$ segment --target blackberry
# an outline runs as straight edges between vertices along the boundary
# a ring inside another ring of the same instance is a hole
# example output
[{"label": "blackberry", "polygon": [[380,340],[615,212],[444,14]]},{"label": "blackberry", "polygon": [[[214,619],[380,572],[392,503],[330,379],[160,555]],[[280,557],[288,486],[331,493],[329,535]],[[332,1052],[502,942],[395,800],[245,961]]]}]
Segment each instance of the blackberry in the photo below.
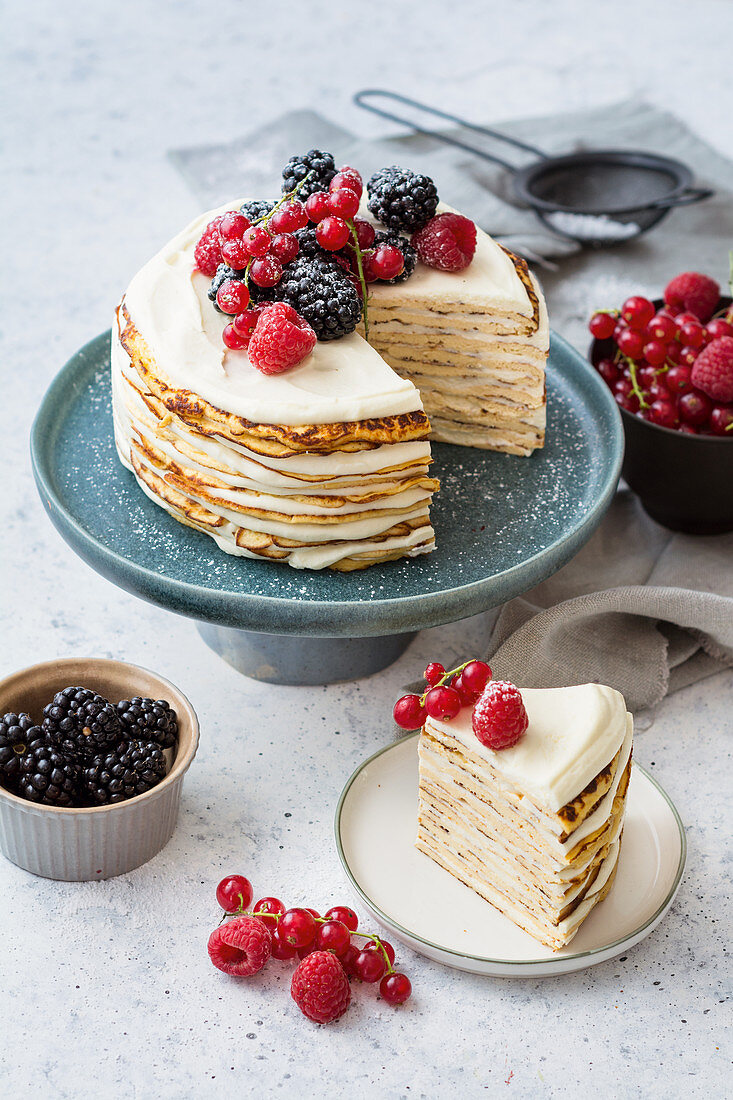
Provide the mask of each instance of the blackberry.
[{"label": "blackberry", "polygon": [[103,805],[121,802],[150,790],[159,783],[166,773],[166,763],[163,749],[154,741],[133,740],[121,742],[110,751],[95,756],[83,769],[80,781],[80,791],[86,802],[95,805]]},{"label": "blackberry", "polygon": [[336,175],[336,166],[332,154],[311,148],[307,153],[290,157],[282,172],[283,179],[282,192],[287,193],[293,191],[305,177],[310,176],[297,193],[297,199],[304,202],[310,195],[318,191],[328,191],[331,179]]},{"label": "blackberry", "polygon": [[9,712],[0,719],[0,778],[6,786],[14,783],[19,773],[20,758],[26,753],[31,744],[42,738],[42,730],[34,724],[30,716],[26,713],[17,714]]},{"label": "blackberry", "polygon": [[114,705],[90,689],[73,685],[56,694],[51,703],[44,707],[43,732],[55,749],[72,760],[87,759],[122,739],[123,733],[122,725]]},{"label": "blackberry", "polygon": [[79,765],[68,757],[45,739],[41,739],[30,745],[27,751],[21,756],[17,788],[19,796],[34,802],[65,807],[74,805],[78,794],[78,786],[81,770]]},{"label": "blackberry", "polygon": [[438,194],[434,183],[429,177],[395,166],[382,169],[373,175],[368,182],[368,209],[377,219],[390,228],[412,232],[422,227],[434,216],[438,203]]},{"label": "blackberry", "polygon": [[148,698],[135,697],[130,700],[123,700],[118,703],[116,708],[124,729],[126,737],[154,741],[162,748],[170,748],[175,744],[178,730],[176,713],[165,700],[155,700]]},{"label": "blackberry", "polygon": [[318,260],[303,260],[297,259],[286,267],[282,278],[275,288],[275,298],[290,305],[312,326],[319,340],[325,341],[339,338],[353,332],[362,316],[362,301],[351,281],[339,271]]},{"label": "blackberry", "polygon": [[[230,278],[239,281],[244,281],[245,269],[235,270],[224,263],[220,264],[207,292],[209,298],[218,312],[223,313],[215,299],[220,286],[225,280]],[[273,288],[262,288],[258,286],[250,279],[247,283],[250,294],[250,305],[256,305],[262,302],[273,300]]]},{"label": "blackberry", "polygon": [[240,207],[240,212],[245,215],[252,224],[256,223],[269,214],[276,204],[275,202],[267,200],[246,200]]},{"label": "blackberry", "polygon": [[388,230],[376,233],[374,242],[371,247],[375,248],[382,244],[387,244],[395,246],[404,254],[404,268],[401,274],[387,281],[390,285],[404,282],[412,275],[417,261],[417,251],[410,242],[408,238],[393,230]]},{"label": "blackberry", "polygon": [[322,248],[316,237],[315,226],[310,225],[297,230],[294,234],[299,244],[299,250],[294,262],[306,260],[315,260],[330,269],[339,267],[334,253]]}]

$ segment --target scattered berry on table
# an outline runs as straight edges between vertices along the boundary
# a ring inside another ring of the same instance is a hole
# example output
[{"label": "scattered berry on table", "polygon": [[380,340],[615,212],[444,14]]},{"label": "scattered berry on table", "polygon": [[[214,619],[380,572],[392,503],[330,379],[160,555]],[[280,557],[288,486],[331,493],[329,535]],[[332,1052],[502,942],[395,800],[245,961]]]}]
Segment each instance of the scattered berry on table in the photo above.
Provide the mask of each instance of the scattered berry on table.
[{"label": "scattered berry on table", "polygon": [[306,908],[293,908],[286,911],[280,918],[278,924],[278,933],[283,941],[297,948],[305,947],[313,943],[316,933],[316,920]]},{"label": "scattered berry on table", "polygon": [[277,374],[290,369],[300,363],[314,349],[317,338],[316,333],[309,323],[290,305],[280,302],[263,309],[258,319],[248,346],[248,354],[251,363],[265,374]]},{"label": "scattered berry on table", "polygon": [[412,991],[412,987],[409,978],[401,972],[393,972],[383,977],[380,983],[380,994],[385,1001],[394,1006],[404,1004],[410,996]]},{"label": "scattered berry on table", "polygon": [[52,744],[70,758],[87,759],[120,740],[123,733],[122,723],[114,706],[95,692],[87,688],[71,686],[56,694],[51,702],[44,708],[42,730]]},{"label": "scattered berry on table", "polygon": [[686,272],[678,275],[667,284],[664,293],[664,300],[667,305],[678,309],[689,310],[696,319],[704,323],[709,321],[717,305],[720,294],[719,284],[709,277],[703,274],[695,272]]},{"label": "scattered berry on table", "polygon": [[131,740],[118,742],[114,747],[93,757],[83,768],[80,780],[80,789],[87,803],[101,805],[114,804],[145,793],[153,788],[166,776],[166,763],[164,751],[155,741]]},{"label": "scattered berry on table", "polygon": [[135,697],[130,700],[122,700],[115,706],[127,738],[140,739],[155,741],[163,748],[170,748],[175,744],[178,732],[177,717],[176,713],[165,700],[154,700],[149,698]]},{"label": "scattered berry on table", "polygon": [[330,920],[318,924],[315,942],[317,948],[323,950],[331,950],[338,956],[342,956],[350,946],[351,940],[350,931],[345,924],[338,920]]},{"label": "scattered berry on table", "polygon": [[426,225],[434,215],[438,204],[438,194],[434,182],[428,177],[394,165],[380,170],[371,177],[367,184],[368,208],[375,218],[390,228],[412,232]]},{"label": "scattered berry on table", "polygon": [[315,951],[307,956],[298,966],[293,975],[291,985],[291,995],[302,1012],[310,1019],[319,1024],[331,1023],[341,1017],[349,1007],[351,992],[349,981],[339,960],[329,951]]},{"label": "scattered berry on table", "polygon": [[277,918],[285,913],[286,909],[284,904],[280,899],[268,896],[261,899],[253,905],[253,912],[273,931],[277,928],[278,924]]},{"label": "scattered berry on table", "polygon": [[259,920],[250,916],[239,916],[222,924],[211,933],[208,943],[208,952],[214,966],[228,974],[243,977],[251,976],[261,970],[270,958],[272,950],[272,937],[266,926]]},{"label": "scattered berry on table", "polygon": [[691,377],[692,383],[715,401],[727,403],[733,401],[733,336],[722,336],[712,341],[701,351],[692,368]]},{"label": "scattered berry on table", "polygon": [[347,906],[335,906],[328,909],[324,915],[324,919],[339,921],[345,925],[350,932],[355,932],[358,928],[358,917],[354,910]]},{"label": "scattered berry on table", "polygon": [[226,913],[234,913],[249,909],[253,896],[252,886],[248,879],[240,875],[229,875],[220,881],[216,889],[216,897],[219,904]]},{"label": "scattered berry on table", "polygon": [[520,691],[515,685],[506,681],[489,681],[474,707],[472,719],[472,728],[478,740],[492,750],[501,750],[515,745],[526,732],[529,722]]},{"label": "scattered berry on table", "polygon": [[383,954],[374,947],[370,946],[360,951],[353,963],[357,978],[366,983],[373,984],[380,980],[385,973],[387,965]]},{"label": "scattered berry on table", "polygon": [[292,156],[285,165],[282,174],[283,180],[282,189],[283,193],[289,193],[301,184],[297,194],[298,199],[304,200],[317,191],[328,191],[331,180],[336,174],[336,166],[332,154],[312,148],[307,153]]},{"label": "scattered berry on table", "polygon": [[455,272],[463,270],[469,266],[474,256],[476,245],[476,226],[471,220],[459,214],[445,213],[434,217],[421,229],[412,235],[411,242],[416,249],[419,259],[428,266],[449,272]]}]

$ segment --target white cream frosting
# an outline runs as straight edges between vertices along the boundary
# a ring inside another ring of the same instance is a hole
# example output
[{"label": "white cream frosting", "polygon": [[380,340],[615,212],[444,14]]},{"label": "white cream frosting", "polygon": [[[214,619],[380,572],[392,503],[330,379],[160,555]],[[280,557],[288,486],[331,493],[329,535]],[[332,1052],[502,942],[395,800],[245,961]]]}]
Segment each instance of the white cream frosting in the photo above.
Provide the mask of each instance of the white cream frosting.
[{"label": "white cream frosting", "polygon": [[256,422],[289,425],[332,423],[405,413],[422,409],[419,392],[411,382],[397,376],[374,349],[355,332],[336,341],[318,342],[310,355],[296,367],[280,375],[266,376],[249,363],[246,351],[229,351],[222,342],[222,331],[229,319],[216,311],[206,295],[211,280],[195,270],[193,252],[205,225],[220,213],[239,206],[241,201],[201,215],[168,243],[135,275],[123,299],[129,313],[160,368],[175,387],[190,389],[218,407]]},{"label": "white cream frosting", "polygon": [[500,777],[515,788],[523,790],[551,811],[556,811],[574,799],[613,758],[626,741],[631,745],[631,730],[623,695],[606,685],[587,684],[577,686],[549,689],[520,689],[529,720],[528,730],[515,746],[499,751],[491,750],[479,741],[472,730],[472,710],[466,707],[450,722],[430,721],[487,761]]}]

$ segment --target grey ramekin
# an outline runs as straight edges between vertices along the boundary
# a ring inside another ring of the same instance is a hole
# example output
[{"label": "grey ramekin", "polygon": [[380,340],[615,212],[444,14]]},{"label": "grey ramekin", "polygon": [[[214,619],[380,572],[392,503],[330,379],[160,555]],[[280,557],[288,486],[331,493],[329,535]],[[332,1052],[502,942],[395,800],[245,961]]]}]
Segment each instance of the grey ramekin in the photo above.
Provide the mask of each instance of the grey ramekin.
[{"label": "grey ramekin", "polygon": [[10,861],[38,876],[61,880],[80,881],[110,878],[134,869],[156,855],[170,839],[176,824],[184,776],[195,756],[199,738],[198,719],[187,698],[169,681],[140,667],[120,661],[91,658],[71,658],[44,662],[13,674],[0,682],[0,714],[26,711],[39,724],[43,707],[61,689],[74,684],[92,688],[113,702],[136,696],[167,700],[178,715],[179,736],[177,750],[170,772],[153,790],[124,802],[94,808],[59,808],[36,804],[21,798],[0,787],[0,850]]}]

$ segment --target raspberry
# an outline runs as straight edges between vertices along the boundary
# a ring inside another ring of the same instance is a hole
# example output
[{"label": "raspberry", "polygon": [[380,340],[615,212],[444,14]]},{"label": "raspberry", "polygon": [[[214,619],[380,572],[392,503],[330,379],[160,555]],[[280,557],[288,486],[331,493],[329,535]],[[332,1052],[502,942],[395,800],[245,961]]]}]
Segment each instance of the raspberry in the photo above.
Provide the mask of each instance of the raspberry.
[{"label": "raspberry", "polygon": [[317,339],[316,334],[309,324],[290,306],[284,303],[277,303],[264,309],[260,315],[249,343],[248,351],[250,362],[265,374],[275,374],[283,372],[297,365],[313,350]]},{"label": "raspberry", "polygon": [[527,730],[528,718],[519,689],[514,685],[505,681],[490,681],[483,691],[474,708],[472,720],[472,728],[478,740],[492,750],[501,750],[515,745]]},{"label": "raspberry", "polygon": [[714,340],[701,351],[694,363],[691,376],[693,384],[714,400],[725,403],[733,401],[733,336],[723,336]]},{"label": "raspberry", "polygon": [[215,218],[207,225],[194,250],[194,256],[196,267],[204,274],[210,277],[215,275],[218,265],[222,262],[221,243],[219,227],[225,214]]},{"label": "raspberry", "polygon": [[272,949],[272,938],[270,932],[263,922],[254,917],[242,916],[226,922],[214,930],[209,938],[208,945],[208,952],[214,966],[226,973],[237,976],[246,977],[253,975],[262,969],[270,957]]},{"label": "raspberry", "polygon": [[291,984],[291,995],[302,1012],[310,1019],[317,1023],[326,1024],[334,1021],[343,1015],[349,1006],[351,995],[349,981],[341,964],[334,954],[329,951],[317,950],[308,955],[298,966],[294,972]]},{"label": "raspberry", "polygon": [[445,213],[432,218],[422,229],[412,235],[412,244],[417,250],[420,260],[426,265],[440,270],[453,272],[462,270],[469,266],[474,255],[476,246],[476,227],[473,222],[459,214]]},{"label": "raspberry", "polygon": [[677,275],[665,288],[664,295],[665,303],[669,306],[678,309],[683,309],[694,314],[697,319],[704,323],[710,319],[716,307],[720,294],[720,288],[717,282],[705,275],[695,272],[688,272]]}]

